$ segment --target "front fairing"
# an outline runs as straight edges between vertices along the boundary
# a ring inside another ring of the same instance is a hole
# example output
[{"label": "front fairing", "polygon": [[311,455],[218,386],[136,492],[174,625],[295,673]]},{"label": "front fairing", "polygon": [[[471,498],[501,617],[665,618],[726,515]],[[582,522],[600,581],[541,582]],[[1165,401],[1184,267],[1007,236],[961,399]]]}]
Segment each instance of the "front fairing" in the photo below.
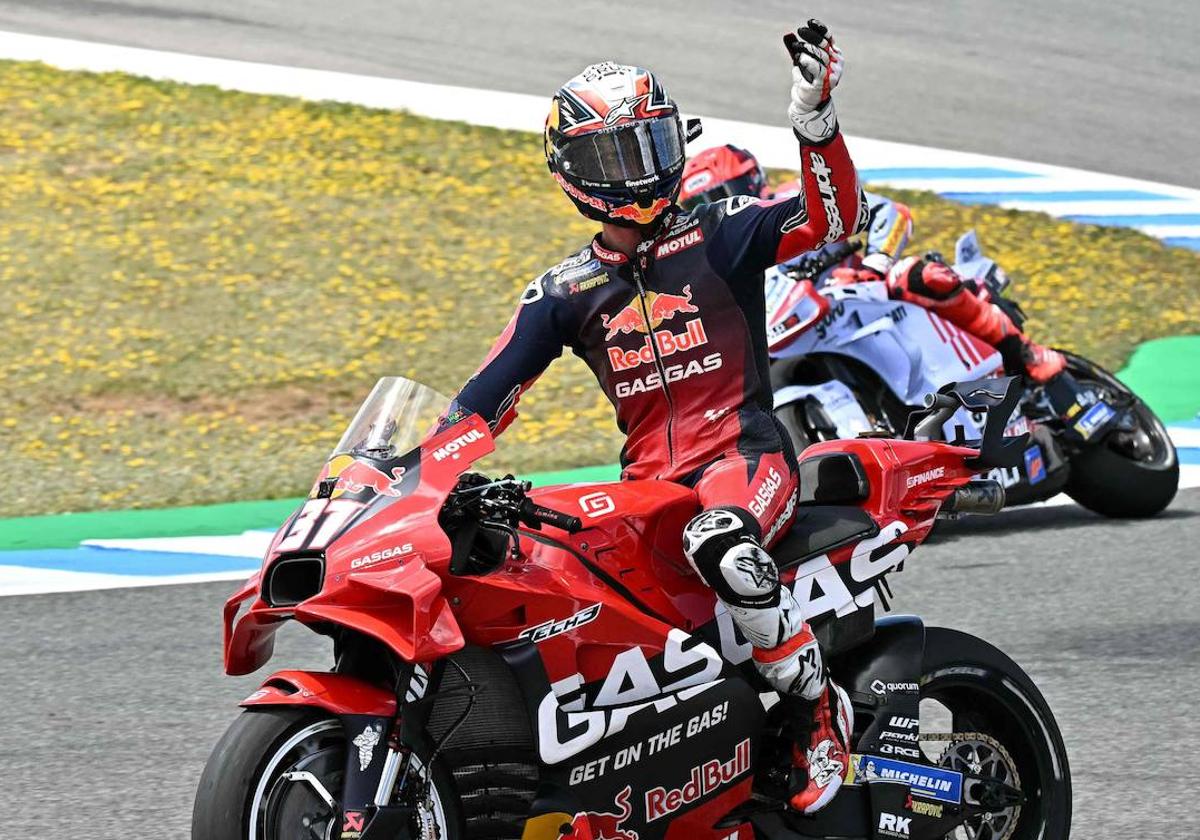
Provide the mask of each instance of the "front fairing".
[{"label": "front fairing", "polygon": [[[315,485],[314,494],[280,529],[267,552],[262,569],[226,605],[225,659],[227,673],[246,674],[262,666],[272,655],[272,637],[280,622],[293,618],[307,624],[331,623],[350,627],[382,641],[407,661],[428,661],[463,647],[462,635],[442,595],[442,575],[447,571],[451,551],[448,537],[438,523],[438,513],[463,472],[495,448],[487,423],[474,414],[422,443],[416,450],[392,460],[405,469],[395,483],[363,488],[364,481],[353,482],[348,493],[335,493],[336,482]],[[276,593],[286,588],[273,586],[281,562],[298,559],[321,563],[320,583],[315,592],[293,603],[281,603]],[[369,466],[381,474],[387,465],[374,460]],[[238,612],[249,602],[249,609],[239,617]]]}]

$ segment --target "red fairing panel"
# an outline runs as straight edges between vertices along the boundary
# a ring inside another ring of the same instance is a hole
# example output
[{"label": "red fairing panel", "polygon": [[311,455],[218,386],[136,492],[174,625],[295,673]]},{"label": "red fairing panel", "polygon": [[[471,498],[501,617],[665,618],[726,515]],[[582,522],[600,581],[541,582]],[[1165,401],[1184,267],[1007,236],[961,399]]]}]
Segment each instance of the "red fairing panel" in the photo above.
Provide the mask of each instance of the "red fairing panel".
[{"label": "red fairing panel", "polygon": [[352,714],[394,716],[396,709],[396,699],[390,692],[350,676],[336,673],[288,670],[275,673],[263,685],[240,703],[243,707],[280,706],[309,706],[323,709],[335,714]]},{"label": "red fairing panel", "polygon": [[[431,513],[439,510],[463,471],[495,448],[485,421],[473,415],[429,439],[422,447],[419,484],[409,495],[389,501],[369,494],[360,503],[370,515],[357,519],[325,549],[324,582],[320,593],[292,607],[272,607],[261,598],[262,573],[250,579],[225,605],[225,666],[228,674],[247,674],[267,663],[273,651],[273,635],[282,621],[293,618],[305,623],[331,622],[355,629],[386,644],[406,661],[432,661],[462,648],[463,635],[444,595],[441,573],[450,561],[450,542]],[[277,557],[278,535],[264,563],[264,574]],[[320,511],[308,516],[310,530],[319,531]],[[301,517],[293,517],[280,531],[285,533]],[[305,503],[319,507],[323,499]],[[249,609],[238,615],[249,600]]]}]

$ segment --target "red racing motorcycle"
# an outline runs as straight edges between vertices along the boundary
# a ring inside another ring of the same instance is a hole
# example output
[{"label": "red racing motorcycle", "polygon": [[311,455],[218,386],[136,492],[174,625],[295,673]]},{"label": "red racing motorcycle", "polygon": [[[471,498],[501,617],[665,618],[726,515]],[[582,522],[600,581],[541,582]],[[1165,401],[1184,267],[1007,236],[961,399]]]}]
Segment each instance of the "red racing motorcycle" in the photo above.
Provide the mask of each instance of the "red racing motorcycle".
[{"label": "red racing motorcycle", "polygon": [[[889,574],[900,570],[939,516],[998,511],[1004,501],[1000,486],[975,476],[1022,458],[1024,438],[1003,436],[1019,395],[1011,380],[993,379],[945,386],[910,421],[904,440],[873,437],[820,443],[803,452],[796,526],[772,552],[824,645],[834,678],[849,691],[855,710],[854,750],[847,783],[828,807],[809,818],[784,809],[791,737],[788,717],[750,663],[750,647],[683,557],[680,532],[699,507],[691,490],[662,480],[572,485],[533,490],[513,477],[492,480],[469,469],[495,447],[486,424],[475,415],[427,437],[446,399],[407,379],[384,379],[363,405],[302,505],[276,533],[261,569],[224,606],[224,657],[228,674],[248,674],[268,662],[279,625],[294,620],[333,640],[334,663],[330,672],[279,671],[242,702],[243,711],[216,746],[200,781],[193,817],[192,840],[368,840],[490,838],[605,840],[797,838],[1067,838],[1072,789],[1065,749],[1052,713],[1030,678],[1006,655],[980,639],[905,616],[876,618],[876,604],[887,608]],[[980,442],[939,443],[944,422],[961,408],[988,414]]]}]

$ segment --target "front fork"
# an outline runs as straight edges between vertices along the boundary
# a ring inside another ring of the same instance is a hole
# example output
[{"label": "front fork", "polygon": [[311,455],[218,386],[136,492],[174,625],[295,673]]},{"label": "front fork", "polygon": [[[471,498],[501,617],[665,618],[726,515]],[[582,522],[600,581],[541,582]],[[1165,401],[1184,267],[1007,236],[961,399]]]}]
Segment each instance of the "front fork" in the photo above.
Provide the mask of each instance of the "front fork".
[{"label": "front fork", "polygon": [[[407,771],[399,793],[408,793],[406,805],[392,805],[402,772],[411,769],[411,749],[406,745],[419,743],[416,736],[425,730],[432,704],[424,702],[428,685],[440,683],[444,662],[434,666],[432,678],[418,665],[406,663],[396,682],[397,715],[393,717],[349,714],[341,716],[348,745],[342,794],[340,833],[332,835],[339,840],[406,840],[412,836],[410,828],[415,817],[419,823],[430,819],[425,806],[426,792],[423,786],[433,768],[426,766],[415,777]],[[419,784],[422,788],[414,792],[403,790],[407,784]]]}]

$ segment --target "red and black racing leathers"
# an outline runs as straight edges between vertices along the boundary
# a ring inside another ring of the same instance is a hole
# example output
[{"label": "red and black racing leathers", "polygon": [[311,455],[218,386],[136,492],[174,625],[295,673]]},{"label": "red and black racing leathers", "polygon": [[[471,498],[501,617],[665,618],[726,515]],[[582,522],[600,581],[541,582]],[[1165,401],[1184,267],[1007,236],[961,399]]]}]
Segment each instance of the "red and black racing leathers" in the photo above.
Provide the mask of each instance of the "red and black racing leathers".
[{"label": "red and black racing leathers", "polygon": [[656,238],[642,243],[634,259],[605,248],[599,238],[531,282],[511,320],[474,377],[462,388],[451,409],[480,413],[498,434],[514,418],[518,397],[567,346],[588,364],[615,408],[618,426],[628,438],[622,453],[623,477],[682,480],[728,453],[754,454],[785,451],[786,436],[773,421],[765,327],[763,270],[814,248],[857,232],[867,221],[867,208],[842,137],[838,133],[824,146],[800,146],[804,192],[775,202],[740,196],[687,211],[670,210]]}]

